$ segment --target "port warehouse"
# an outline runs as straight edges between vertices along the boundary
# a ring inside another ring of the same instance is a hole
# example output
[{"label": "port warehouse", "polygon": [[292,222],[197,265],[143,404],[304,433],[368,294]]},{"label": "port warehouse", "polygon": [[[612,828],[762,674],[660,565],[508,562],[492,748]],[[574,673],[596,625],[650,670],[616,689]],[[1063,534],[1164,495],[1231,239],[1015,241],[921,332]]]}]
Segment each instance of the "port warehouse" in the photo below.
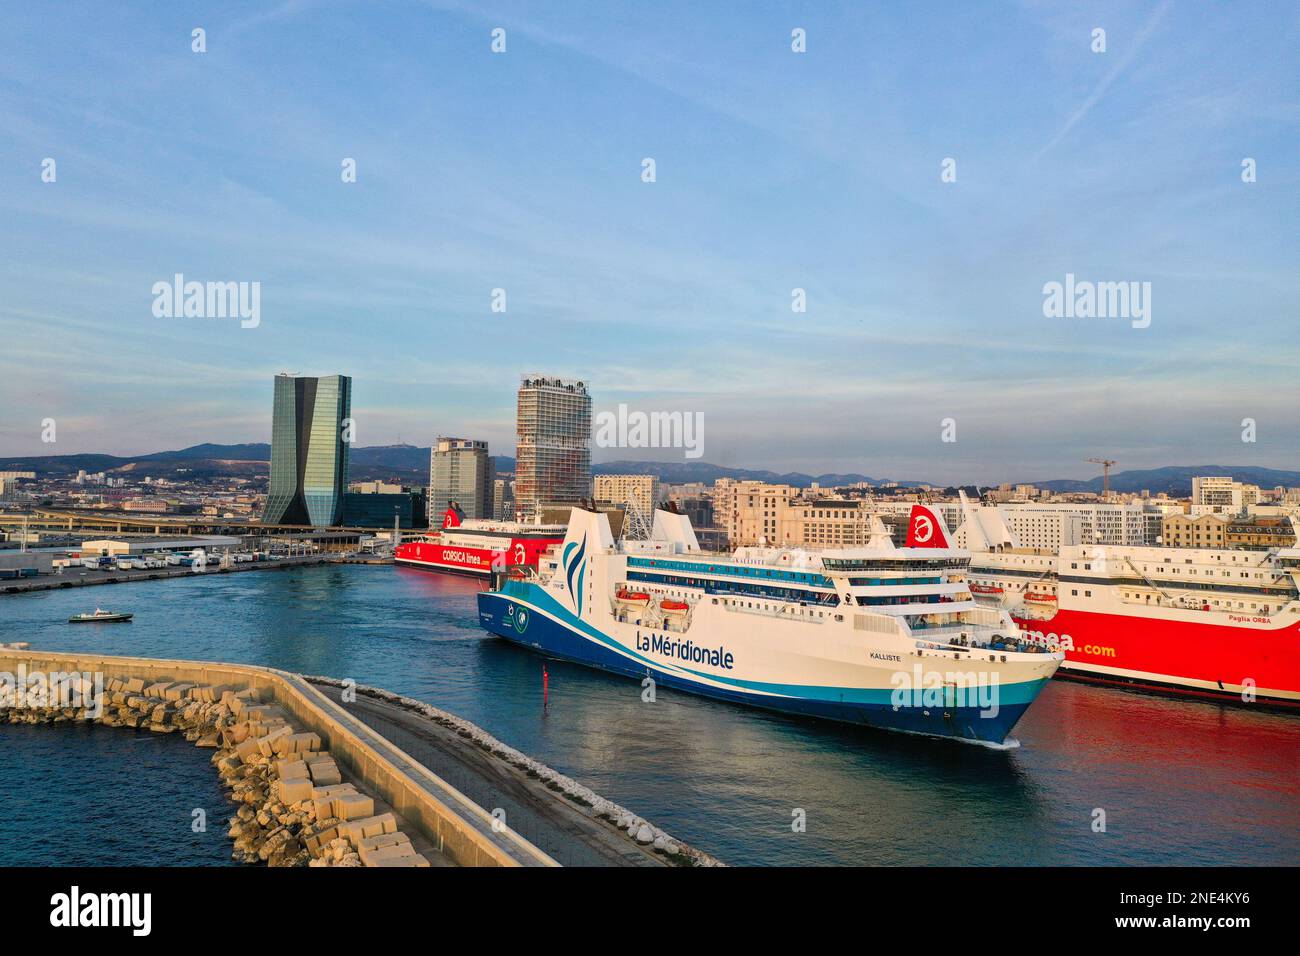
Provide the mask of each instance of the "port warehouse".
[{"label": "port warehouse", "polygon": [[97,556],[112,557],[130,555],[143,555],[181,551],[189,552],[196,549],[241,549],[243,545],[241,538],[222,536],[201,536],[192,538],[176,539],[169,538],[111,539],[86,540],[81,543],[78,554],[83,558]]},{"label": "port warehouse", "polygon": [[54,568],[54,559],[60,552],[11,551],[13,552],[0,552],[0,580],[53,573]]}]

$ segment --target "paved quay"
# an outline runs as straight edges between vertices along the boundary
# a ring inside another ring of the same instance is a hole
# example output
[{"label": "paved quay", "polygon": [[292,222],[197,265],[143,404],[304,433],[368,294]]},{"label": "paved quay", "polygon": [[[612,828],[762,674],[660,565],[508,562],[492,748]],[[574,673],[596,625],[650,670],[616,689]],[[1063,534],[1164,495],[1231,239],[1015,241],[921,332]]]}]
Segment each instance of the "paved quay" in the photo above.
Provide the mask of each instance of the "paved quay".
[{"label": "paved quay", "polygon": [[[476,725],[423,702],[375,688],[355,686],[353,699],[340,704],[351,714],[365,722],[486,809],[500,816],[513,828],[565,866],[722,866],[714,857],[673,837],[642,817],[500,741]],[[310,676],[305,679],[333,698],[341,699],[342,682],[328,677]]]},{"label": "paved quay", "polygon": [[186,567],[170,567],[161,569],[95,570],[80,568],[65,569],[62,573],[42,575],[36,578],[0,582],[0,595],[79,587],[129,583],[137,581],[220,575],[256,571],[270,571],[329,564],[393,564],[392,559],[365,555],[325,554],[287,557],[274,560],[239,563],[226,568],[219,568],[212,565],[200,573]]}]

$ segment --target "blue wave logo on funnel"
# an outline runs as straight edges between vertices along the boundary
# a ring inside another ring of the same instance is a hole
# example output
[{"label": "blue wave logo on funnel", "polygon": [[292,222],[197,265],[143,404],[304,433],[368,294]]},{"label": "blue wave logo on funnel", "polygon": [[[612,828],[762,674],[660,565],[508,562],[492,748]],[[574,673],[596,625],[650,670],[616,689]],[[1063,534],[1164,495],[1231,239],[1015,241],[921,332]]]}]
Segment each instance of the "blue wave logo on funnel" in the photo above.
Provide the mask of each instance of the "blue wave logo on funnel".
[{"label": "blue wave logo on funnel", "polygon": [[587,539],[585,533],[580,542],[571,542],[565,547],[562,562],[565,569],[566,583],[577,614],[581,618],[582,612],[582,587],[585,574],[585,566],[584,561]]}]

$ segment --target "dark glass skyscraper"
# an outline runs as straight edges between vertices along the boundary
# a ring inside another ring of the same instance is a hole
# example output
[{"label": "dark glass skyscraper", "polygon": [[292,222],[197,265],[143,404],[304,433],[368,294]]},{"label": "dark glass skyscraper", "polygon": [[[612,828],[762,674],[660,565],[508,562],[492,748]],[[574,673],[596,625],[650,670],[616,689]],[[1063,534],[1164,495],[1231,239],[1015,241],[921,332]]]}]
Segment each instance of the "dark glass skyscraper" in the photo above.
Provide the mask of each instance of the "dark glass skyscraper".
[{"label": "dark glass skyscraper", "polygon": [[347,376],[301,377],[278,375],[275,382],[270,488],[263,522],[269,524],[294,524],[321,527],[341,523],[347,486],[349,441],[345,441],[345,427],[350,419],[351,378]]}]

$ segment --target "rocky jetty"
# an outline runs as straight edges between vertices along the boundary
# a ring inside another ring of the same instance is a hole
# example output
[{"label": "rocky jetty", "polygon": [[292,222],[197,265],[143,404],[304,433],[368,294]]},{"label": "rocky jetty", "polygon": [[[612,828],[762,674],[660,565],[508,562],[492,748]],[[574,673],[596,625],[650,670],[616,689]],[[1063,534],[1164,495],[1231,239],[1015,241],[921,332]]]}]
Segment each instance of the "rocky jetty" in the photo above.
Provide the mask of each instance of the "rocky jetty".
[{"label": "rocky jetty", "polygon": [[297,731],[276,704],[260,702],[254,690],[179,682],[108,678],[94,705],[97,689],[75,677],[66,699],[92,702],[92,706],[59,706],[58,702],[36,701],[8,686],[0,694],[0,721],[21,724],[56,724],[89,719],[106,726],[179,734],[200,747],[215,749],[211,759],[238,809],[230,819],[229,835],[234,842],[232,857],[237,861],[275,866],[429,866],[428,859],[417,853],[392,812],[376,814],[374,800],[343,779],[338,766],[315,733]]}]

